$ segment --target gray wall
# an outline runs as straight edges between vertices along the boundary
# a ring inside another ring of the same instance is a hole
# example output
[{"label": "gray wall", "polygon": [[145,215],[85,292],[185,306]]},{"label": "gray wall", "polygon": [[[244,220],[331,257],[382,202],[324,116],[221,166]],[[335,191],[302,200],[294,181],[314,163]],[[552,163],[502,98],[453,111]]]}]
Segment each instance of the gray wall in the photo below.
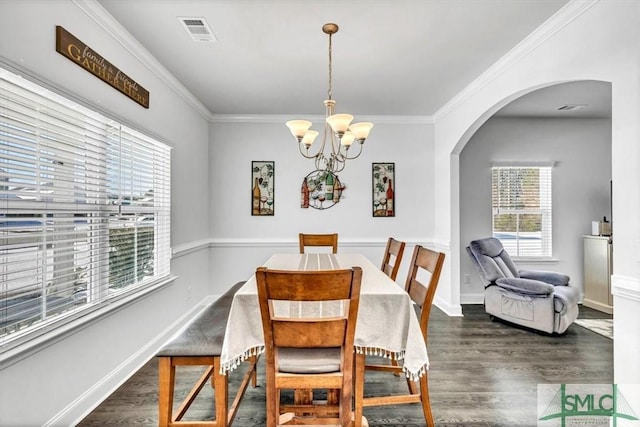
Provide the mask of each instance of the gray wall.
[{"label": "gray wall", "polygon": [[[115,33],[104,30],[84,7],[92,4],[63,0],[53,1],[0,1],[0,61],[16,65],[46,81],[71,96],[79,98],[110,115],[121,118],[141,131],[151,133],[172,145],[172,203],[171,222],[172,248],[179,248],[207,235],[209,229],[208,140],[209,129],[207,120],[162,78],[162,70],[157,67],[151,69],[133,52],[124,48]],[[75,421],[113,391],[127,376],[150,358],[174,326],[174,322],[194,308],[200,300],[214,293],[211,289],[208,251],[202,250],[181,254],[172,260],[171,270],[178,278],[174,282],[105,315],[35,347],[30,351],[0,362],[0,426],[73,425]],[[61,25],[150,91],[150,109],[145,109],[55,51],[55,25]]]},{"label": "gray wall", "polygon": [[[591,220],[601,219],[605,215],[610,219],[611,141],[611,121],[607,119],[560,119],[492,117],[473,135],[460,155],[461,197],[460,211],[461,233],[461,302],[481,303],[483,287],[478,275],[464,249],[471,240],[491,235],[491,167],[493,161],[556,161],[552,172],[553,234],[553,258],[555,262],[528,264],[518,263],[520,268],[546,269],[565,272],[570,275],[572,284],[582,288],[582,235],[591,233]],[[465,277],[471,280],[465,284]]]},{"label": "gray wall", "polygon": [[[215,240],[211,254],[211,265],[222,283],[245,279],[255,272],[255,267],[275,252],[298,252],[298,232],[317,233],[339,232],[339,250],[364,253],[376,264],[380,263],[387,238],[391,236],[412,243],[430,244],[434,224],[433,211],[434,173],[428,160],[433,158],[433,125],[413,119],[398,124],[398,118],[384,117],[371,118],[375,125],[360,157],[347,163],[345,170],[339,173],[340,181],[346,184],[343,201],[327,210],[300,209],[300,189],[303,178],[315,169],[313,161],[304,158],[299,154],[296,142],[284,124],[286,117],[261,117],[251,122],[246,119],[212,123],[210,137],[211,191],[210,196],[212,221],[211,235]],[[275,217],[251,217],[251,160],[271,160],[275,162]],[[372,217],[372,166],[373,162],[395,162],[395,217]],[[405,249],[409,259],[413,247]],[[322,119],[314,120],[316,130]],[[323,111],[319,101],[318,113]],[[401,269],[398,277],[405,277]]]}]

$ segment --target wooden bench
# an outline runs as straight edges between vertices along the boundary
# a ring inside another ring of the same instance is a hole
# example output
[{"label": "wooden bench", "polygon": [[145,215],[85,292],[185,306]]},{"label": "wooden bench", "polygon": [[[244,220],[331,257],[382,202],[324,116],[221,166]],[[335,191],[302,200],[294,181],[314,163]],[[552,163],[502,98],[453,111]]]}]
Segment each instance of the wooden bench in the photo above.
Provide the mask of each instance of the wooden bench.
[{"label": "wooden bench", "polygon": [[[234,294],[246,282],[238,282],[221,297],[202,311],[176,336],[163,346],[157,354],[159,361],[159,427],[178,426],[191,426],[226,427],[231,425],[250,379],[254,388],[257,384],[256,365],[258,357],[252,357],[247,360],[249,364],[230,409],[228,406],[228,376],[220,374],[220,358],[227,321]],[[181,421],[186,412],[211,376],[214,390],[215,416],[214,421]],[[196,365],[208,367],[196,383],[173,415],[173,407],[176,367],[182,365]]]}]

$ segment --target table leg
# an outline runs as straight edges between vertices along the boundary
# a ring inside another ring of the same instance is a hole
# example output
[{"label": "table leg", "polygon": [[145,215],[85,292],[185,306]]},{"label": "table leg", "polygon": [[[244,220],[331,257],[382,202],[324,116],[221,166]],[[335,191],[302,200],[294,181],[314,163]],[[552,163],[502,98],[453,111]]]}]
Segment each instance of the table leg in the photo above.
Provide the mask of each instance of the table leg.
[{"label": "table leg", "polygon": [[364,387],[365,365],[365,354],[356,353],[354,359],[355,366],[354,369],[355,373],[354,378],[354,427],[363,427],[363,409]]}]

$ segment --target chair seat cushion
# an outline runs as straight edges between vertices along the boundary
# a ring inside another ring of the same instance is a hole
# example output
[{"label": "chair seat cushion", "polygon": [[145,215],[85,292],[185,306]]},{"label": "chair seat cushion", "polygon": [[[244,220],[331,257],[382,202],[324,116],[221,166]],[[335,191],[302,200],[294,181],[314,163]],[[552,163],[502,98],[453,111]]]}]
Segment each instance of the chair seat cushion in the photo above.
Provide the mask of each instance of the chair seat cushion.
[{"label": "chair seat cushion", "polygon": [[553,293],[554,287],[551,285],[540,281],[520,278],[500,278],[495,281],[498,286],[518,294],[525,295],[543,297],[547,296]]},{"label": "chair seat cushion", "polygon": [[341,363],[341,348],[279,348],[277,357],[278,371],[280,372],[304,374],[314,374],[339,372]]}]

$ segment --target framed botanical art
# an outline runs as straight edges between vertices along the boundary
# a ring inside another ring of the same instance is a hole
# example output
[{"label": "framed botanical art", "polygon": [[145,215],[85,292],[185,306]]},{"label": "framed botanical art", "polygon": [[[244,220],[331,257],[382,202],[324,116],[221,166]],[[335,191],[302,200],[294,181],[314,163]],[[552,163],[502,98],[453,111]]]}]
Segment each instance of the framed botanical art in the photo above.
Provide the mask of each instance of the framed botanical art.
[{"label": "framed botanical art", "polygon": [[275,207],[274,190],[274,161],[252,161],[252,211],[252,216],[273,216]]},{"label": "framed botanical art", "polygon": [[372,163],[372,212],[374,217],[395,217],[395,163]]}]

